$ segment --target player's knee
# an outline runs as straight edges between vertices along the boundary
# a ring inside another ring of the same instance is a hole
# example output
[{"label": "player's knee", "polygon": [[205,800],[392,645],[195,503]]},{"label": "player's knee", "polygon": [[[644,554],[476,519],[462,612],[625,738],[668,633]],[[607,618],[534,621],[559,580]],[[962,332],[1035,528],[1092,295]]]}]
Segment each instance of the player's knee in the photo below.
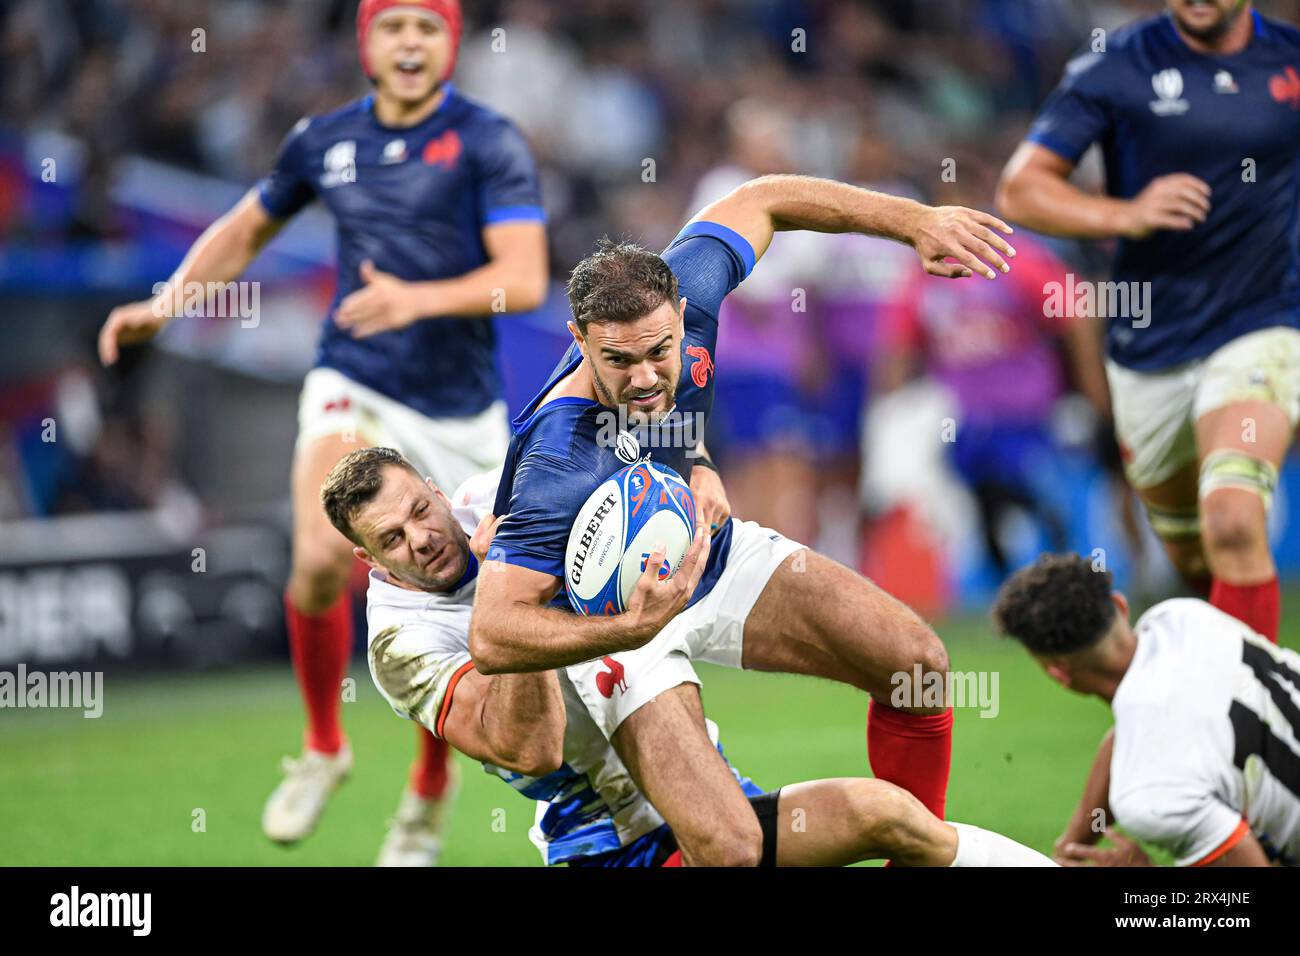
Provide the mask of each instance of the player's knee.
[{"label": "player's knee", "polygon": [[1204,500],[1202,507],[1202,533],[1205,547],[1213,553],[1236,552],[1248,552],[1264,544],[1266,540],[1266,522],[1261,508],[1247,496],[1237,495],[1211,495]]},{"label": "player's knee", "polygon": [[762,833],[756,816],[751,813],[745,818],[729,821],[719,821],[707,831],[688,841],[681,841],[683,854],[692,866],[734,867],[755,867],[760,864],[762,851]]},{"label": "player's knee", "polygon": [[295,547],[289,586],[290,597],[296,606],[308,613],[320,611],[332,605],[346,585],[353,558],[349,549],[338,548],[334,541],[310,544]]},{"label": "player's knee", "polygon": [[1202,534],[1207,549],[1212,553],[1247,552],[1266,545],[1266,519],[1278,478],[1278,469],[1270,462],[1233,449],[1225,449],[1208,454],[1200,467],[1199,486]]},{"label": "player's knee", "polygon": [[[892,646],[892,651],[880,659],[881,673],[888,675],[888,686],[875,686],[869,682],[864,686],[880,701],[892,701],[899,684],[900,675],[906,675],[908,682],[913,681],[919,668],[922,687],[927,686],[927,680],[934,681],[930,674],[945,680],[950,666],[946,649],[935,631],[909,611],[908,616]],[[902,710],[915,713],[933,713],[937,711],[918,702],[914,705],[900,706]]]},{"label": "player's knee", "polygon": [[909,637],[911,649],[911,664],[913,668],[919,664],[924,674],[936,673],[942,675],[947,674],[949,667],[949,657],[943,642],[934,630],[918,618],[911,630]]},{"label": "player's knee", "polygon": [[924,824],[930,821],[930,816],[918,799],[905,790],[887,782],[875,779],[855,780],[849,795],[849,811],[865,845],[876,855],[883,856],[903,862],[909,862],[924,855],[927,848],[927,828]]}]

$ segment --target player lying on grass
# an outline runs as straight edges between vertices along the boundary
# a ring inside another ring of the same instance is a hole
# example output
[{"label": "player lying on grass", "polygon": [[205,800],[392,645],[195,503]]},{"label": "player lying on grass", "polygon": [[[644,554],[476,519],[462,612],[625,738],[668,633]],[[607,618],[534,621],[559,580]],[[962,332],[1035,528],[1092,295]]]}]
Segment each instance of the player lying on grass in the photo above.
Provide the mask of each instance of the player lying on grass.
[{"label": "player lying on grass", "polygon": [[1110,704],[1114,717],[1113,737],[1095,763],[1081,804],[1056,848],[1059,861],[1069,863],[1093,862],[1105,865],[1151,865],[1135,842],[1111,834],[1116,850],[1094,847],[1103,834],[1089,824],[1101,816],[1119,823],[1128,833],[1168,850],[1179,865],[1264,866],[1273,861],[1288,865],[1300,864],[1300,654],[1277,647],[1234,618],[1197,599],[1172,599],[1153,606],[1131,628],[1126,597],[1112,590],[1109,571],[1094,571],[1088,559],[1069,554],[1044,556],[1012,577],[1002,588],[993,612],[999,630],[1021,642],[1052,678],[1073,691],[1098,697]]},{"label": "player lying on grass", "polygon": [[[539,803],[532,836],[547,863],[624,866],[672,865],[682,858],[671,830],[632,779],[565,674],[554,670],[486,676],[475,669],[469,653],[469,620],[477,586],[493,573],[479,564],[496,522],[490,513],[499,475],[490,473],[468,480],[449,499],[393,449],[369,448],[351,453],[333,468],[321,489],[322,504],[334,526],[356,544],[356,556],[371,566],[368,600],[368,657],[375,684],[399,715],[415,720]],[[942,823],[906,791],[881,780],[845,778],[798,783],[766,794],[727,765],[711,721],[706,728],[711,749],[751,806],[762,830],[762,862],[788,866],[841,865],[885,856],[907,866],[1052,865],[1049,859],[1000,835],[970,825]],[[656,578],[657,561],[640,580],[632,604],[642,606],[669,587]],[[678,573],[698,579],[704,568],[698,561]]]},{"label": "player lying on grass", "polygon": [[[947,671],[947,654],[935,633],[911,610],[850,570],[752,522],[725,521],[712,540],[702,540],[704,571],[696,588],[677,575],[659,598],[615,617],[576,617],[563,592],[567,539],[581,505],[601,482],[645,451],[689,480],[712,400],[718,315],[722,301],[751,271],[778,229],[882,235],[912,245],[931,274],[956,278],[979,274],[992,280],[1014,252],[999,234],[1011,230],[993,216],[959,207],[933,207],[826,180],[780,174],[750,181],[699,213],[660,256],[634,245],[605,243],[574,270],[569,286],[574,343],[541,392],[518,416],[494,510],[503,519],[487,562],[496,572],[482,578],[471,628],[471,651],[479,671],[490,674],[565,668],[568,678],[637,781],[686,846],[708,848],[694,863],[753,863],[759,858],[761,829],[745,797],[708,739],[690,661],[817,676],[850,684],[872,695],[866,745],[874,775],[911,791],[935,816],[942,818],[951,754],[951,709],[941,707],[897,709],[889,705],[893,674]],[[606,657],[616,661],[626,679],[606,693]],[[611,422],[629,428],[614,441]]]}]

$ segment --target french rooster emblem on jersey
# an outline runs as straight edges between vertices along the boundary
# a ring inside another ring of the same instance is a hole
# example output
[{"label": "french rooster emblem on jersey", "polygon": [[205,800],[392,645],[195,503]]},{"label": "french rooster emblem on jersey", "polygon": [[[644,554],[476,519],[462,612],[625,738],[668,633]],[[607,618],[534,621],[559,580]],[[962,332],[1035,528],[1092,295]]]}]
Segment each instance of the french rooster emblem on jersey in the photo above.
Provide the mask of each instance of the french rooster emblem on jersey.
[{"label": "french rooster emblem on jersey", "polygon": [[708,378],[715,370],[715,366],[708,349],[702,346],[687,346],[686,354],[694,359],[690,369],[691,379],[696,386],[702,388],[707,384]]}]

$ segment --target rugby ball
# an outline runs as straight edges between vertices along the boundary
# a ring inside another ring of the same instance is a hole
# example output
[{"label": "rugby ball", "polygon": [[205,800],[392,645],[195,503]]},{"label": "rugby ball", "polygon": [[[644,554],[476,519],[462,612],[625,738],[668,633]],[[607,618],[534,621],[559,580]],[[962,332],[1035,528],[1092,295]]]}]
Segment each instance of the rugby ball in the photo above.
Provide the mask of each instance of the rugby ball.
[{"label": "rugby ball", "polygon": [[565,574],[567,596],[575,611],[584,615],[622,614],[655,544],[665,544],[665,560],[658,574],[662,581],[677,571],[691,543],[695,526],[695,505],[688,485],[675,470],[646,460],[625,467],[600,484],[581,507],[572,527],[566,551]]}]

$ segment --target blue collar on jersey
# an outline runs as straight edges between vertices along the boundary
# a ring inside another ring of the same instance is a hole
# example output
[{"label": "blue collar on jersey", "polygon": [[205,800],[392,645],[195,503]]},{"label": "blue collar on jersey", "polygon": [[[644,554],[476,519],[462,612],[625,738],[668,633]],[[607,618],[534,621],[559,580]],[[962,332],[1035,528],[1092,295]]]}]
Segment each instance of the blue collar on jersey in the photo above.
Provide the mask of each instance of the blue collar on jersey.
[{"label": "blue collar on jersey", "polygon": [[375,125],[386,131],[399,133],[420,127],[442,114],[457,95],[457,91],[451,81],[444,84],[446,93],[438,107],[428,116],[413,126],[405,127],[393,127],[380,122],[374,112],[374,93],[367,94],[362,101],[363,110]]},{"label": "blue collar on jersey", "polygon": [[459,590],[475,579],[479,568],[479,563],[475,555],[472,552],[468,554],[468,562],[465,571],[459,580],[448,589],[448,593],[453,593]]},{"label": "blue collar on jersey", "polygon": [[575,360],[563,369],[559,375],[545,388],[534,403],[523,410],[511,424],[514,432],[518,434],[527,430],[540,413],[566,405],[579,405],[594,406],[600,404],[596,401],[575,396],[563,396],[543,405],[539,403],[559,379],[571,373],[581,361],[581,353]]},{"label": "blue collar on jersey", "polygon": [[[1252,8],[1251,12],[1253,24],[1253,32],[1251,40],[1241,52],[1232,56],[1239,56],[1249,51],[1251,46],[1256,39],[1265,39],[1269,37],[1271,32],[1266,22],[1257,9]],[[1167,9],[1163,14],[1168,27],[1174,38],[1184,49],[1191,53],[1212,58],[1223,58],[1213,54],[1202,54],[1190,47],[1178,31],[1171,13]]]}]

